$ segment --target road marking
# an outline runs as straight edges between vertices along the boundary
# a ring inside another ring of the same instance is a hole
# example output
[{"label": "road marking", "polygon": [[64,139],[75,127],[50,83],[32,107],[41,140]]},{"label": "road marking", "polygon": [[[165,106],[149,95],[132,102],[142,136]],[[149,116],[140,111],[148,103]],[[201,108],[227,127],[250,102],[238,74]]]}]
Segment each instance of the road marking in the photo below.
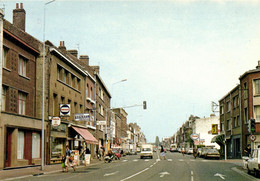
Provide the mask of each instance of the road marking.
[{"label": "road marking", "polygon": [[168,161],[172,161],[172,159],[167,159]]},{"label": "road marking", "polygon": [[137,173],[126,178],[119,181],[124,181],[129,179],[144,172],[150,168],[147,168]]},{"label": "road marking", "polygon": [[179,159],[178,161],[185,161],[183,159]]},{"label": "road marking", "polygon": [[224,175],[225,177],[225,175],[217,173],[213,176],[217,176],[218,178],[218,175],[221,179],[225,180]]},{"label": "road marking", "polygon": [[164,177],[165,175],[169,175],[171,173],[166,172],[162,172],[158,174],[160,174],[160,177]]},{"label": "road marking", "polygon": [[154,166],[154,164],[149,166],[151,167],[150,168]]},{"label": "road marking", "polygon": [[147,159],[143,161],[147,162],[149,161],[151,161]]},{"label": "road marking", "polygon": [[122,160],[122,162],[127,162],[129,160]]},{"label": "road marking", "polygon": [[196,160],[189,160],[193,162]]},{"label": "road marking", "polygon": [[109,173],[108,173],[103,176],[110,176],[115,174],[119,172],[120,171],[115,171],[117,172]]},{"label": "road marking", "polygon": [[161,161],[160,159],[156,159],[156,162]]},{"label": "road marking", "polygon": [[139,160],[135,159],[133,161],[135,162]]},{"label": "road marking", "polygon": [[193,171],[191,171],[191,181],[193,181],[194,177],[193,179]]}]

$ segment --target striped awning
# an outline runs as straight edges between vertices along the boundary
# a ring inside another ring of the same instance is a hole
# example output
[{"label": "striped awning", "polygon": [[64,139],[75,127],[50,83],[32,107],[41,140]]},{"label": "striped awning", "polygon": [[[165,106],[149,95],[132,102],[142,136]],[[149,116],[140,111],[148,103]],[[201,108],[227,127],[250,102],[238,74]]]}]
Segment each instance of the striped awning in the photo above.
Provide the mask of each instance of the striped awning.
[{"label": "striped awning", "polygon": [[83,128],[75,127],[76,126],[71,126],[74,130],[82,136],[86,142],[86,143],[90,144],[94,144],[98,145],[98,141],[87,129]]}]

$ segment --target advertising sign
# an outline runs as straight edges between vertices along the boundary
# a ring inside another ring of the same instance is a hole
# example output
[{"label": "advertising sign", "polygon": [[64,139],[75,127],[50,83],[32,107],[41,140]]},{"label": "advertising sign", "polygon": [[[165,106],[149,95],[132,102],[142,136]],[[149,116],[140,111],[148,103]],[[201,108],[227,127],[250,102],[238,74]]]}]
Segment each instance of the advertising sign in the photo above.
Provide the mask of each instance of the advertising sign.
[{"label": "advertising sign", "polygon": [[212,124],[212,126],[211,133],[214,134],[218,134],[218,124]]},{"label": "advertising sign", "polygon": [[70,114],[70,104],[60,104],[60,116],[64,116],[62,117],[68,116],[69,118]]},{"label": "advertising sign", "polygon": [[90,115],[87,113],[77,113],[75,114],[74,115],[74,120],[77,121],[90,121]]},{"label": "advertising sign", "polygon": [[254,142],[256,140],[256,136],[254,135],[249,135],[249,138],[251,142]]},{"label": "advertising sign", "polygon": [[60,118],[58,117],[53,117],[52,120],[52,126],[59,126],[61,122]]},{"label": "advertising sign", "polygon": [[194,133],[190,135],[190,138],[193,140],[197,140],[199,137],[199,135],[195,133]]}]

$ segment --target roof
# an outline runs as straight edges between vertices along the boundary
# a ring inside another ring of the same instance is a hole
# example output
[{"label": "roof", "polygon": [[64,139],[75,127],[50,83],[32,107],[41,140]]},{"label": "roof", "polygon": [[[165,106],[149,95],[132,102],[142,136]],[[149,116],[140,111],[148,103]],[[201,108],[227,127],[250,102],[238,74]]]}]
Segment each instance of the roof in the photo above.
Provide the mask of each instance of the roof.
[{"label": "roof", "polygon": [[240,80],[246,76],[246,75],[254,73],[260,72],[260,69],[255,69],[247,71],[239,77],[239,81]]}]

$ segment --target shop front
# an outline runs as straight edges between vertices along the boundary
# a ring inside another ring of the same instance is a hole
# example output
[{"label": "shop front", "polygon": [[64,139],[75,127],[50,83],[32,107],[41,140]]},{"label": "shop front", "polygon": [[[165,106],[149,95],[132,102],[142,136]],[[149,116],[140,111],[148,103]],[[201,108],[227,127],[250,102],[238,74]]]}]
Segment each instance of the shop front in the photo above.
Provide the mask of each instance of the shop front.
[{"label": "shop front", "polygon": [[56,163],[60,163],[61,162],[61,158],[63,154],[64,154],[66,149],[67,137],[68,133],[67,124],[63,123],[62,122],[59,126],[50,125],[50,135],[51,133],[50,140],[50,164]]}]

